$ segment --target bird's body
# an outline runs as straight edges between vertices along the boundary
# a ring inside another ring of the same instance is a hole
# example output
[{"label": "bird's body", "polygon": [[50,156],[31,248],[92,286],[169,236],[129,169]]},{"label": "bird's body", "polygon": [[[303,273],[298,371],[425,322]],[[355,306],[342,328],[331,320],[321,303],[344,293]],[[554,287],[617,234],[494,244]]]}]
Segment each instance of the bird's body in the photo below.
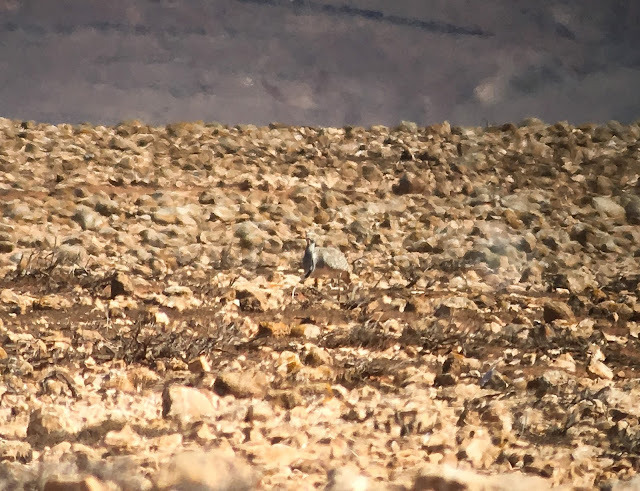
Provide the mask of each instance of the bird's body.
[{"label": "bird's body", "polygon": [[302,264],[304,271],[304,278],[324,276],[341,278],[345,282],[350,283],[350,274],[351,268],[345,256],[340,250],[330,247],[317,247],[313,239],[307,237],[307,245],[303,257]]}]

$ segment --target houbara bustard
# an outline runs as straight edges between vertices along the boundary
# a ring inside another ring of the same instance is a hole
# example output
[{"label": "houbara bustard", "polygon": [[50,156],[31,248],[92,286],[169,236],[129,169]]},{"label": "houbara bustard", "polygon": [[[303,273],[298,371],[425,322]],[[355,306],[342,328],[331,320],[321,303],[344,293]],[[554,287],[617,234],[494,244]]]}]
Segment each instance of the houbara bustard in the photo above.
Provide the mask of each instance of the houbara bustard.
[{"label": "houbara bustard", "polygon": [[[308,234],[306,236],[306,246],[302,260],[302,265],[304,272],[301,282],[310,277],[314,278],[325,277],[332,279],[338,279],[347,285],[351,283],[351,267],[346,257],[339,249],[332,247],[317,247],[315,237]],[[292,297],[295,296],[295,287],[292,293]]]}]

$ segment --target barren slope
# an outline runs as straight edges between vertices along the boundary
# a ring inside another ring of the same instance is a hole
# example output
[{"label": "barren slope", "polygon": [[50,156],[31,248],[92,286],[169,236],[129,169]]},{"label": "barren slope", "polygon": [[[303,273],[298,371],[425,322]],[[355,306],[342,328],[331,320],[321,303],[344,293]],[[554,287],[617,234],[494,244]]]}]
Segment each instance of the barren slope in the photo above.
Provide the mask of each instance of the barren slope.
[{"label": "barren slope", "polygon": [[[425,128],[406,123],[397,128],[231,127],[193,123],[154,128],[135,121],[112,127],[34,124],[0,121],[0,477],[6,487],[83,480],[94,488],[165,489],[200,481],[211,489],[339,487],[365,480],[369,486],[427,489],[479,481],[478,471],[495,489],[539,489],[558,484],[590,487],[632,478],[638,469],[640,270],[639,125],[546,125],[536,120],[496,127],[453,128],[447,123]],[[328,283],[298,285],[305,231],[344,251],[354,268],[353,285],[340,295]]]}]

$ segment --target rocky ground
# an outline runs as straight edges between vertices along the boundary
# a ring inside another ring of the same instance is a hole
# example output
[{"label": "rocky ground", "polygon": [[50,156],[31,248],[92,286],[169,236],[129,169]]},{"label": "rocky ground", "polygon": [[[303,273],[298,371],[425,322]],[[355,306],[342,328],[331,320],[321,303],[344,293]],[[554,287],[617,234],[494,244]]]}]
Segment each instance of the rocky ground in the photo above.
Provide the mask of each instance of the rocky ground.
[{"label": "rocky ground", "polygon": [[[640,226],[640,125],[548,125],[536,120],[496,127],[452,128],[448,123],[422,128],[406,122],[396,128],[230,127],[191,122],[154,128],[135,121],[113,127],[57,125],[0,120],[0,479],[3,489],[334,489],[540,489],[560,485],[568,488],[639,489],[634,477],[640,466]],[[308,280],[297,287],[306,231],[347,254],[353,269],[351,286]]]}]

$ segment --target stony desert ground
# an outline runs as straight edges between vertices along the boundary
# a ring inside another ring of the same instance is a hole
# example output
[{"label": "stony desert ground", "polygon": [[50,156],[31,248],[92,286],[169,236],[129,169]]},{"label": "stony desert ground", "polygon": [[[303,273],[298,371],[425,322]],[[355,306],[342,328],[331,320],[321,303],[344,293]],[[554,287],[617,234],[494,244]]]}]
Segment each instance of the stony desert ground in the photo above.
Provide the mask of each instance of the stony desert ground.
[{"label": "stony desert ground", "polygon": [[[49,125],[3,119],[0,125],[0,481],[3,489],[214,489],[424,490],[429,489],[638,489],[640,460],[640,180],[640,124],[545,124],[536,119],[490,127],[417,126],[332,128],[184,123],[153,127],[134,120],[114,126]],[[353,268],[351,285],[311,278],[300,284],[305,233],[314,233],[321,244],[342,249]]]}]

